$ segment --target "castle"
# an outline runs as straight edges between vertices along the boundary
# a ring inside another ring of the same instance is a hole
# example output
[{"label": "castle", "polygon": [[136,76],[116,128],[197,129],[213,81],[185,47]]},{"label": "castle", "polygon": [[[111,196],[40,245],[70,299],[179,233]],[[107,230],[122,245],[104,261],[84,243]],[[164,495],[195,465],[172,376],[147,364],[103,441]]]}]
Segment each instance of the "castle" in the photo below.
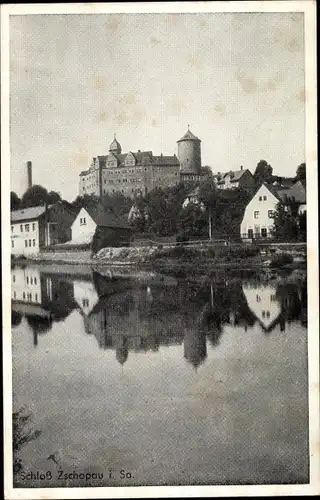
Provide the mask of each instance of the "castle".
[{"label": "castle", "polygon": [[153,155],[152,151],[142,151],[122,153],[122,148],[115,136],[109,147],[109,154],[93,158],[90,168],[80,173],[79,190],[79,195],[94,195],[101,197],[105,194],[112,194],[119,192],[128,197],[134,197],[138,195],[145,195],[156,187],[164,188],[174,186],[182,182],[199,181],[203,175],[201,171],[201,141],[188,128],[186,134],[178,142],[178,156]]}]

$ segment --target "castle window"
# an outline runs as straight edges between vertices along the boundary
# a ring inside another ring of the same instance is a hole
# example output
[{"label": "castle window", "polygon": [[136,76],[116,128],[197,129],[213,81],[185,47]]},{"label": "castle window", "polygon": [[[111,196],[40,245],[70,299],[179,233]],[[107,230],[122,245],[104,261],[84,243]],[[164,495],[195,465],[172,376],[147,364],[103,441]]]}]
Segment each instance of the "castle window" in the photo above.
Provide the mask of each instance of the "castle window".
[{"label": "castle window", "polygon": [[32,230],[35,231],[35,223],[33,223],[32,226]]},{"label": "castle window", "polygon": [[31,240],[29,240],[29,247],[31,247]]},{"label": "castle window", "polygon": [[25,241],[25,247],[29,246],[28,245],[28,241],[26,239]]},{"label": "castle window", "polygon": [[30,281],[31,286],[33,283],[33,278],[31,276]]},{"label": "castle window", "polygon": [[259,196],[259,201],[262,201],[262,196]]},{"label": "castle window", "polygon": [[16,292],[14,290],[13,296],[14,294],[14,298],[16,298]]},{"label": "castle window", "polygon": [[35,294],[35,300],[37,303],[38,300],[38,296],[36,292]]},{"label": "castle window", "polygon": [[269,210],[268,213],[268,217],[270,218],[274,218],[274,214],[273,210]]},{"label": "castle window", "polygon": [[266,201],[267,200],[267,196],[263,196],[263,200]]},{"label": "castle window", "polygon": [[28,232],[29,232],[29,224],[25,224],[25,231]]},{"label": "castle window", "polygon": [[13,249],[14,247],[14,240],[11,240],[11,243]]},{"label": "castle window", "polygon": [[259,211],[254,211],[254,218],[257,219],[259,218]]},{"label": "castle window", "polygon": [[28,285],[29,283],[29,277],[27,275],[26,282]]},{"label": "castle window", "polygon": [[11,232],[15,231],[14,230],[13,226],[11,226]]},{"label": "castle window", "polygon": [[25,299],[25,292],[23,292],[23,299]]},{"label": "castle window", "polygon": [[34,281],[35,286],[37,283],[37,278],[35,276]]},{"label": "castle window", "polygon": [[20,227],[20,231],[23,232],[23,225],[21,223]]}]

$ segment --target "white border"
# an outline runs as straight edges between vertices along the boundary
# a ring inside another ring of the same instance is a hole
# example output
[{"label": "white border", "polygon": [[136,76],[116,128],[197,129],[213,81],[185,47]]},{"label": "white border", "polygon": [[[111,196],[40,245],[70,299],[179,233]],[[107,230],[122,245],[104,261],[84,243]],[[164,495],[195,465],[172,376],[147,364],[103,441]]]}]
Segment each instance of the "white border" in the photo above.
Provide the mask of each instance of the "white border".
[{"label": "white border", "polygon": [[[3,339],[4,438],[5,476],[5,498],[10,500],[21,499],[123,498],[191,497],[260,496],[314,495],[320,493],[319,428],[319,309],[318,268],[318,229],[317,156],[316,41],[316,4],[313,0],[285,1],[270,0],[272,1],[210,2],[113,3],[35,4],[23,4],[1,5],[1,115],[2,203],[2,263]],[[9,231],[10,155],[9,130],[9,15],[52,14],[144,13],[248,12],[304,12],[305,19],[306,131],[306,161],[308,168],[307,180],[308,268],[308,349],[309,371],[309,420],[310,442],[310,483],[306,485],[205,486],[117,487],[75,488],[12,488],[12,430],[11,426],[12,406],[11,346],[10,291],[10,264]]]}]

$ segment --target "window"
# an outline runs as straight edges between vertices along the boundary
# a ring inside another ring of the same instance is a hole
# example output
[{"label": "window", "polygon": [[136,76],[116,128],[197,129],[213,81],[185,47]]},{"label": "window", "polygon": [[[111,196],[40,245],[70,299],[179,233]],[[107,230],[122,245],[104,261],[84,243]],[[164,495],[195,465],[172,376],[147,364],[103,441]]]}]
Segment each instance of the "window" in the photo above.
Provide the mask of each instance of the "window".
[{"label": "window", "polygon": [[248,238],[251,239],[253,238],[253,229],[248,229]]},{"label": "window", "polygon": [[35,223],[33,223],[32,226],[32,230],[35,231],[36,227]]},{"label": "window", "polygon": [[274,211],[272,210],[268,210],[268,217],[270,218],[274,218]]},{"label": "window", "polygon": [[82,225],[82,218],[80,218],[80,225]]},{"label": "window", "polygon": [[261,298],[257,293],[256,298],[256,302],[261,302]]},{"label": "window", "polygon": [[23,225],[21,223],[20,227],[20,231],[23,232]]},{"label": "window", "polygon": [[35,276],[34,281],[35,286],[37,283],[37,278]]},{"label": "window", "polygon": [[263,309],[262,314],[263,319],[264,318],[266,314],[266,313]]},{"label": "window", "polygon": [[261,236],[264,238],[268,237],[267,236],[267,229],[265,228],[261,228]]},{"label": "window", "polygon": [[271,296],[270,294],[270,300],[271,302],[275,302],[277,299],[276,300],[276,295],[272,294]]},{"label": "window", "polygon": [[266,315],[268,319],[270,316],[270,311],[266,311]]},{"label": "window", "polygon": [[23,299],[25,299],[25,292],[23,292]]},{"label": "window", "polygon": [[28,241],[26,239],[25,241],[25,247],[29,246],[28,245]]},{"label": "window", "polygon": [[29,224],[25,224],[25,231],[28,232],[29,232],[29,226],[30,228]]},{"label": "window", "polygon": [[257,219],[259,218],[259,211],[254,211],[254,218]]},{"label": "window", "polygon": [[33,247],[35,247],[35,239],[33,239]]},{"label": "window", "polygon": [[14,247],[14,240],[11,240],[11,243],[13,249]]},{"label": "window", "polygon": [[16,294],[15,290],[13,294],[14,298],[16,298]]},{"label": "window", "polygon": [[259,196],[259,201],[262,201],[262,196]]},{"label": "window", "polygon": [[82,300],[83,306],[84,307],[89,307],[89,300],[88,299],[84,299]]},{"label": "window", "polygon": [[33,284],[33,278],[31,276],[30,280],[30,284]]},{"label": "window", "polygon": [[267,200],[267,196],[263,196],[263,200],[266,201]]},{"label": "window", "polygon": [[35,301],[38,301],[38,296],[36,292],[35,295]]},{"label": "window", "polygon": [[12,276],[13,282],[15,282],[15,275]]},{"label": "window", "polygon": [[28,285],[29,283],[29,277],[27,275],[26,282]]},{"label": "window", "polygon": [[29,247],[31,247],[31,240],[29,240]]},{"label": "window", "polygon": [[15,231],[14,230],[13,226],[11,226],[11,232]]}]

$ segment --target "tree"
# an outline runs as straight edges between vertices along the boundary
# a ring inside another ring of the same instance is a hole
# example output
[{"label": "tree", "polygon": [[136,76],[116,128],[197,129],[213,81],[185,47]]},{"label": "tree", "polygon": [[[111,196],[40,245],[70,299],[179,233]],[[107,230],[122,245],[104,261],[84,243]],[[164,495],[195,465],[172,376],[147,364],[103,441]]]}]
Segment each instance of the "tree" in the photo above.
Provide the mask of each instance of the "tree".
[{"label": "tree", "polygon": [[281,203],[278,203],[274,216],[274,230],[273,228],[274,236],[280,241],[296,241],[298,238],[298,226],[296,218],[291,214],[290,210]]},{"label": "tree", "polygon": [[17,210],[20,208],[21,202],[20,198],[18,196],[15,192],[11,191],[10,196],[10,206],[11,211],[16,210]]},{"label": "tree", "polygon": [[39,185],[34,185],[27,189],[27,190],[22,197],[22,201],[21,204],[22,208],[26,208],[41,205],[45,205],[47,202],[48,193],[46,189],[43,187]]},{"label": "tree", "polygon": [[49,205],[54,204],[60,201],[61,201],[61,197],[59,193],[54,191],[50,191],[47,196],[47,197],[46,201]]},{"label": "tree", "polygon": [[200,207],[201,206],[190,203],[187,207],[181,210],[179,220],[177,226],[179,232],[179,236],[183,235],[186,239],[193,238],[197,238],[207,236],[208,226],[208,217],[207,213],[202,211]]},{"label": "tree", "polygon": [[296,181],[305,181],[306,179],[306,163],[301,163],[298,167],[296,173]]},{"label": "tree", "polygon": [[254,173],[254,178],[256,182],[256,183],[261,184],[264,182],[268,183],[269,182],[270,182],[272,178],[272,174],[273,170],[270,164],[265,160],[260,160],[258,163]]}]

